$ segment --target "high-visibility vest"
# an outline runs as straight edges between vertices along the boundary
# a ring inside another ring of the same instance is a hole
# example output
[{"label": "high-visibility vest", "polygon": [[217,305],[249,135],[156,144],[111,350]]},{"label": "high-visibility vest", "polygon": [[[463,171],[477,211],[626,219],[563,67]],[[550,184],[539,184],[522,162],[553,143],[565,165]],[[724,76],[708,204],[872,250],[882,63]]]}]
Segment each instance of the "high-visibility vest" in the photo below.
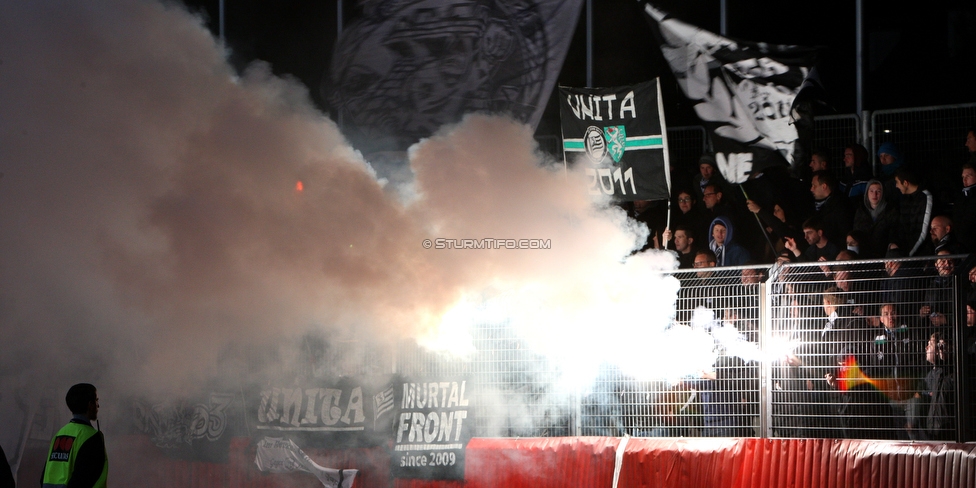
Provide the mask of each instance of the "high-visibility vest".
[{"label": "high-visibility vest", "polygon": [[[77,455],[83,444],[99,432],[90,425],[76,422],[70,422],[60,429],[52,441],[44,471],[42,488],[65,488],[74,470]],[[106,488],[108,465],[106,456],[101,475],[95,484],[94,488]]]}]

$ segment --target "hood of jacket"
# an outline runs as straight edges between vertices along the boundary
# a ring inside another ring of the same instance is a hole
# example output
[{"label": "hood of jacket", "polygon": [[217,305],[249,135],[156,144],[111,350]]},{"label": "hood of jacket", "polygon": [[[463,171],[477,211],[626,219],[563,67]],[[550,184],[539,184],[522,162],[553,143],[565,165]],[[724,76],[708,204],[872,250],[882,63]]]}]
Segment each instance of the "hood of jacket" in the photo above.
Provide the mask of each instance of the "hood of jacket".
[{"label": "hood of jacket", "polygon": [[730,219],[725,216],[719,216],[714,219],[709,226],[708,233],[708,239],[710,247],[715,245],[713,234],[713,230],[716,223],[720,223],[725,226],[727,232],[725,242],[722,244],[727,247],[733,242],[734,234],[733,226]]},{"label": "hood of jacket", "polygon": [[866,209],[870,211],[872,209],[868,195],[868,190],[872,185],[876,184],[881,186],[882,194],[878,206],[879,211],[885,207],[887,203],[887,198],[885,194],[884,184],[880,180],[876,179],[872,179],[867,182],[863,196],[863,203]]}]

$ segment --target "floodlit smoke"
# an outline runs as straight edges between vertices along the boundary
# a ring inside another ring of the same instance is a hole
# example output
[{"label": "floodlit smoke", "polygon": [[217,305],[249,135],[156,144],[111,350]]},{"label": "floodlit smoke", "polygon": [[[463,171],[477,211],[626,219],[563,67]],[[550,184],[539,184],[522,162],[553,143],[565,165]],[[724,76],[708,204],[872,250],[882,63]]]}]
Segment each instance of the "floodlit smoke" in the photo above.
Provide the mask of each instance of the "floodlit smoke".
[{"label": "floodlit smoke", "polygon": [[[408,157],[414,180],[384,182],[345,140],[335,124],[313,107],[303,85],[271,75],[269,66],[257,62],[238,77],[225,61],[225,53],[199,20],[177,5],[131,0],[101,2],[4,2],[0,7],[0,172],[0,378],[4,385],[45,387],[60,391],[73,382],[90,381],[118,395],[194,389],[203,377],[252,370],[255,347],[296,339],[313,330],[335,342],[411,338],[460,354],[471,350],[470,324],[497,321],[509,322],[532,348],[565,365],[566,377],[586,378],[611,357],[632,375],[645,377],[699,368],[682,362],[692,351],[691,329],[669,329],[677,282],[660,274],[676,265],[671,255],[647,253],[626,258],[646,234],[617,210],[601,209],[584,193],[581,175],[555,170],[539,152],[529,128],[501,117],[472,115],[413,147]],[[270,355],[262,361],[299,361]]]}]

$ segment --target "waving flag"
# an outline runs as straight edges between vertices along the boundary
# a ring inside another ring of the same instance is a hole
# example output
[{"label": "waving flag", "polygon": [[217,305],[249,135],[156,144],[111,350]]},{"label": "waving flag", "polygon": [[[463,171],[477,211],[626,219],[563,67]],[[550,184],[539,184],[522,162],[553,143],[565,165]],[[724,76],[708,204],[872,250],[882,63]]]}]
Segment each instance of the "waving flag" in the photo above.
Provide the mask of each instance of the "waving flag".
[{"label": "waving flag", "polygon": [[816,49],[809,48],[740,41],[726,38],[674,19],[649,4],[645,4],[645,11],[652,23],[658,25],[662,41],[661,48],[684,94],[693,102],[696,113],[710,131],[719,169],[728,182],[743,183],[752,174],[772,165],[797,163],[794,154],[799,137],[796,125],[798,116],[794,108],[794,101],[816,61]]},{"label": "waving flag", "polygon": [[651,200],[669,199],[670,185],[665,121],[661,103],[659,81],[655,80],[637,85],[608,88],[576,88],[560,87],[560,112],[565,162],[570,165],[582,164],[589,179],[590,194],[605,194],[618,201]]}]

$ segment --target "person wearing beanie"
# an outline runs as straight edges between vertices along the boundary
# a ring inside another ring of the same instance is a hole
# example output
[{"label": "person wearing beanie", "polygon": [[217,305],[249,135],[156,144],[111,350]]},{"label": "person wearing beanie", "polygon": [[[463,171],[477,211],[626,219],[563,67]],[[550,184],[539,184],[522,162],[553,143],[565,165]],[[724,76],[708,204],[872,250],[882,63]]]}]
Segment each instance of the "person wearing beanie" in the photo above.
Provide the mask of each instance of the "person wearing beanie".
[{"label": "person wearing beanie", "polygon": [[885,194],[889,202],[896,205],[900,202],[901,194],[896,187],[894,179],[894,174],[903,166],[904,162],[902,155],[894,143],[886,142],[881,145],[878,150],[877,155],[879,165],[877,168],[877,177],[884,185]]},{"label": "person wearing beanie", "polygon": [[721,174],[714,156],[708,153],[702,155],[699,161],[699,172],[693,177],[692,190],[696,199],[699,203],[701,209],[704,210],[705,205],[704,200],[705,187],[710,184],[718,185],[722,192],[727,198],[734,199],[734,195],[730,190],[731,187]]},{"label": "person wearing beanie", "polygon": [[880,146],[877,154],[880,165],[879,174],[883,177],[893,177],[895,172],[903,165],[903,159],[901,154],[893,142],[885,142]]}]

